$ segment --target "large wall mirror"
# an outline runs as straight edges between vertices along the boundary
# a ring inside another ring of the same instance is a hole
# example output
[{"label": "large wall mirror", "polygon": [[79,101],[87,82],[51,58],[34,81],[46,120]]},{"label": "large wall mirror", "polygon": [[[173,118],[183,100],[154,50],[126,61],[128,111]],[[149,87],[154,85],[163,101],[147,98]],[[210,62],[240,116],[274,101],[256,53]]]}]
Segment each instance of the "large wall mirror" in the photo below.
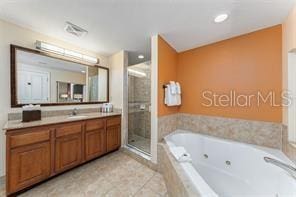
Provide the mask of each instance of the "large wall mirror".
[{"label": "large wall mirror", "polygon": [[12,107],[20,107],[26,104],[40,104],[44,106],[57,105],[88,104],[97,103],[104,103],[109,101],[109,69],[95,65],[89,65],[68,59],[35,50],[12,45],[11,46],[11,85],[12,89],[11,94],[11,103]]}]

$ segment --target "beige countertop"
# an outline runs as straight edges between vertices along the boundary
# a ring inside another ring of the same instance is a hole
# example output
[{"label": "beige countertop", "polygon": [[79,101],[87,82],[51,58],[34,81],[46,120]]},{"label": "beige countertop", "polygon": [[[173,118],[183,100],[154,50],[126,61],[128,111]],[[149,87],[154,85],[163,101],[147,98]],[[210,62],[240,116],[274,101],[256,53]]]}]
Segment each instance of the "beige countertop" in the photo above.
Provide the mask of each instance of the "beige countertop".
[{"label": "beige countertop", "polygon": [[66,116],[43,117],[40,121],[24,122],[20,121],[22,120],[18,120],[8,121],[5,125],[3,129],[4,130],[11,130],[27,128],[32,127],[49,125],[54,124],[71,122],[84,120],[91,119],[108,117],[112,116],[121,115],[121,112],[113,112],[109,113],[93,112],[95,113],[89,113],[79,114],[74,118],[70,118],[72,117],[68,115]]}]

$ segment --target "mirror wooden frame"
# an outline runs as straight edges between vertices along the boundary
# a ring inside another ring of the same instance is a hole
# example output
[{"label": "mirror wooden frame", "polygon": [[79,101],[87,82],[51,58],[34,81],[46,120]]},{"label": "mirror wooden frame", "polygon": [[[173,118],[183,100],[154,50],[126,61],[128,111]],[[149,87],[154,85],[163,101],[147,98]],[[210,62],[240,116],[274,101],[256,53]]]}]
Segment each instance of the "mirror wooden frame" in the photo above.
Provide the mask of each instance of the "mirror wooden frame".
[{"label": "mirror wooden frame", "polygon": [[[74,63],[77,63],[86,66],[94,66],[103,69],[107,70],[107,100],[105,101],[90,102],[72,103],[40,103],[41,106],[50,106],[75,105],[96,104],[100,104],[109,102],[109,68],[91,64],[88,64],[84,62],[70,58],[65,57],[63,56],[45,52],[33,49],[23,47],[11,44],[10,47],[10,74],[11,94],[11,107],[14,108],[21,107],[25,105],[26,104],[19,104],[17,100],[17,78],[16,73],[17,75],[16,68],[16,51],[19,50],[32,53],[62,60]],[[40,104],[38,103],[33,103],[36,104]]]}]

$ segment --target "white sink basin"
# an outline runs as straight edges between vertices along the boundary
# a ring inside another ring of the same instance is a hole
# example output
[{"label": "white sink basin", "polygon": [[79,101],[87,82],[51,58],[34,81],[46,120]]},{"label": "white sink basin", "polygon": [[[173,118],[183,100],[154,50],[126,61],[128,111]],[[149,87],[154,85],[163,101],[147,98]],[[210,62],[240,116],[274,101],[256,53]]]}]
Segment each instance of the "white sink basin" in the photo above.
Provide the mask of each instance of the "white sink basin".
[{"label": "white sink basin", "polygon": [[77,119],[86,118],[89,116],[83,115],[76,115],[74,116],[69,116],[68,119]]}]

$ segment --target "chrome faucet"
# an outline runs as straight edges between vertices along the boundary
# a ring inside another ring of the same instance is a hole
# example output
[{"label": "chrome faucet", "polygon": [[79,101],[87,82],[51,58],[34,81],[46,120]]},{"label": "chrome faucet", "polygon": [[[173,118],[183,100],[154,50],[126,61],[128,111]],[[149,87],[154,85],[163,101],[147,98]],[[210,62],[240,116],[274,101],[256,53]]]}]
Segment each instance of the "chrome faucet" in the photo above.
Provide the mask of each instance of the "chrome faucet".
[{"label": "chrome faucet", "polygon": [[77,108],[74,108],[71,114],[73,116],[75,116],[79,113],[78,112]]},{"label": "chrome faucet", "polygon": [[292,166],[284,163],[275,159],[267,157],[264,157],[265,162],[273,164],[281,168],[287,172],[294,178],[296,179],[296,168],[295,168]]}]

